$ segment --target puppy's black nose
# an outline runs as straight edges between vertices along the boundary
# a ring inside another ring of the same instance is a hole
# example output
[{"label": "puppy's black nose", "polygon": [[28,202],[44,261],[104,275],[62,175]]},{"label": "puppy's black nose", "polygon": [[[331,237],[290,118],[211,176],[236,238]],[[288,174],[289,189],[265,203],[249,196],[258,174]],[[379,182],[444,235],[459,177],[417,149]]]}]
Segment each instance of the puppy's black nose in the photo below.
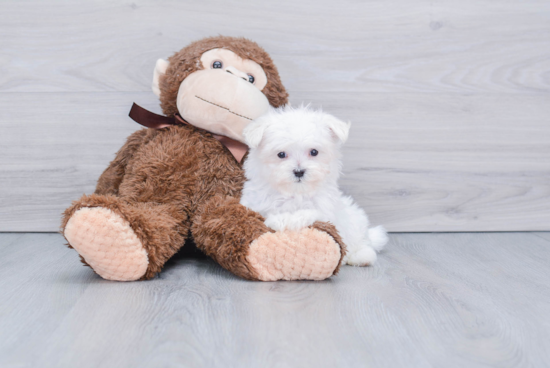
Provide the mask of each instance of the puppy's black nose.
[{"label": "puppy's black nose", "polygon": [[293,171],[295,176],[299,178],[303,177],[304,176],[305,170],[295,170]]}]

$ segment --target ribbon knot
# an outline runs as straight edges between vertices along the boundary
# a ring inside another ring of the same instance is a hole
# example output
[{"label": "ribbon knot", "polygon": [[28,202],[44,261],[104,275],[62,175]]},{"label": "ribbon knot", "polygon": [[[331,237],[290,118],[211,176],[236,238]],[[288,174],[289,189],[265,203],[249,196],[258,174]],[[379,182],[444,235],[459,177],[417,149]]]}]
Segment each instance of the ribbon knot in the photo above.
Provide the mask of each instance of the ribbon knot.
[{"label": "ribbon knot", "polygon": [[[168,117],[154,113],[143,108],[135,103],[134,102],[128,116],[139,124],[148,128],[155,129],[159,129],[175,125],[193,125],[187,122],[178,114],[173,117]],[[209,133],[225,147],[229,150],[239,164],[248,150],[248,146],[238,141],[228,137],[212,133],[200,128],[194,127],[197,129]]]}]

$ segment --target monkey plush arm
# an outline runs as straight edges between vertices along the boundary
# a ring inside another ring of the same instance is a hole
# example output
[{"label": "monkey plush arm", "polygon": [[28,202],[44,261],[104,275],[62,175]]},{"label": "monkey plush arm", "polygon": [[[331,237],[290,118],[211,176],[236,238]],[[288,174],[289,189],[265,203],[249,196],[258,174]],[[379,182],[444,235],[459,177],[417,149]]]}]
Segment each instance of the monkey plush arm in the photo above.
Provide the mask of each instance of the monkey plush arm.
[{"label": "monkey plush arm", "polygon": [[156,133],[156,131],[151,129],[141,129],[129,136],[125,144],[118,151],[115,158],[104,171],[98,180],[96,187],[95,194],[106,195],[118,195],[118,190],[124,176],[127,164],[137,150],[152,138]]},{"label": "monkey plush arm", "polygon": [[275,232],[267,227],[261,215],[241,205],[235,197],[216,195],[199,207],[192,225],[191,231],[198,247],[223,267],[236,275],[251,280],[271,281],[282,280],[323,280],[337,273],[345,253],[345,247],[334,226],[328,223],[317,222],[309,227],[299,231]]}]

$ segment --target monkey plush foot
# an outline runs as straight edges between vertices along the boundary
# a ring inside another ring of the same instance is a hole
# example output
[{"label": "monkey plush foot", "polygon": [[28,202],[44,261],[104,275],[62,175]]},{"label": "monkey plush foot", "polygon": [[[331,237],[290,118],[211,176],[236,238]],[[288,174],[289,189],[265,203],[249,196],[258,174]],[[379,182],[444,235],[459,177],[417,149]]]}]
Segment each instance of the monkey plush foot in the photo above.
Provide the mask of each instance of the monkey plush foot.
[{"label": "monkey plush foot", "polygon": [[149,263],[147,252],[127,221],[109,209],[98,207],[84,207],[75,212],[69,220],[63,234],[70,244],[83,258],[92,269],[104,279],[120,281],[131,281],[140,279],[146,272]]},{"label": "monkey plush foot", "polygon": [[307,228],[297,231],[288,231],[264,234],[251,243],[247,259],[249,263],[255,270],[260,280],[265,281],[288,280],[323,280],[335,274],[339,266],[344,251],[331,235],[315,228]]}]

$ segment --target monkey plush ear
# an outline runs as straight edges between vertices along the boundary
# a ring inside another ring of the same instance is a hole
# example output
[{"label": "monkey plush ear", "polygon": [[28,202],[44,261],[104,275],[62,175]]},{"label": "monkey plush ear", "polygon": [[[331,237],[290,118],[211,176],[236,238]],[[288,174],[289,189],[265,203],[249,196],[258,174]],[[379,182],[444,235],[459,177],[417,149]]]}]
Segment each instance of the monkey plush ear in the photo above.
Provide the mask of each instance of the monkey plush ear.
[{"label": "monkey plush ear", "polygon": [[169,63],[169,62],[163,59],[158,59],[155,66],[152,85],[152,89],[155,95],[160,98],[160,94],[159,81],[161,75],[164,75],[168,67]]},{"label": "monkey plush ear", "polygon": [[342,121],[333,116],[328,114],[324,114],[323,118],[323,122],[327,125],[330,130],[332,135],[341,143],[345,143],[348,137],[350,127],[352,123]]},{"label": "monkey plush ear", "polygon": [[243,135],[246,143],[250,148],[257,148],[260,144],[263,138],[264,133],[269,124],[271,120],[270,113],[267,113],[254,120],[253,122],[247,125],[243,131]]}]

